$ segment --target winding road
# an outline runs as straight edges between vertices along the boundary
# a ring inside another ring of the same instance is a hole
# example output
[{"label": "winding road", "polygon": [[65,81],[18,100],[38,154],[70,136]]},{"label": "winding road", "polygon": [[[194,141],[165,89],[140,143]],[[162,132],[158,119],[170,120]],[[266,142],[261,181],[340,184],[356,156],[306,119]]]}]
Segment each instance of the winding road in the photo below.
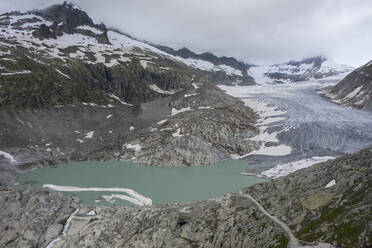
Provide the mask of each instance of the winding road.
[{"label": "winding road", "polygon": [[276,217],[267,212],[262,206],[261,204],[256,201],[253,197],[248,194],[244,193],[241,189],[238,193],[245,197],[249,198],[258,208],[261,212],[272,220],[277,224],[282,227],[284,231],[288,234],[290,239],[288,247],[291,248],[301,247],[300,243],[295,237],[290,228],[286,224]]},{"label": "winding road", "polygon": [[301,243],[294,235],[292,231],[288,226],[288,225],[275,216],[272,215],[265,210],[262,205],[258,202],[250,195],[245,193],[241,190],[237,192],[243,196],[248,198],[249,199],[257,206],[260,211],[274,222],[280,226],[288,235],[289,237],[289,241],[288,248],[333,248],[333,246],[329,244],[325,243],[320,243],[316,245],[306,246],[301,245]]}]

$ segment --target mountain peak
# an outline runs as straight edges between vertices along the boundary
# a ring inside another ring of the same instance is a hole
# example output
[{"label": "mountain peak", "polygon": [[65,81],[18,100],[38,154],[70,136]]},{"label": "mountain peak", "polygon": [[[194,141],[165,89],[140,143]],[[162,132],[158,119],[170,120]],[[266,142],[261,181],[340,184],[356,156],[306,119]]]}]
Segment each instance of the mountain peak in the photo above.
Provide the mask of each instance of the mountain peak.
[{"label": "mountain peak", "polygon": [[81,12],[81,9],[78,5],[73,3],[69,1],[65,1],[62,5],[62,6],[73,9],[80,10]]},{"label": "mountain peak", "polygon": [[271,66],[260,66],[254,67],[249,69],[249,74],[255,78],[256,82],[260,84],[269,83],[288,83],[301,82],[315,80],[339,80],[347,74],[352,71],[352,67],[336,63],[324,56],[317,56],[296,61],[294,60],[288,62],[288,63],[269,65]]},{"label": "mountain peak", "polygon": [[322,63],[328,60],[325,56],[317,56],[313,57],[307,58],[297,61],[293,60],[288,63],[289,65],[293,65],[308,64],[314,64],[315,67],[319,67]]},{"label": "mountain peak", "polygon": [[86,12],[82,11],[80,7],[77,5],[67,1],[62,4],[56,4],[51,6],[44,9],[31,11],[31,13],[41,16],[47,20],[52,22],[63,23],[68,24],[69,28],[68,33],[71,33],[71,28],[76,27],[80,25],[93,25],[93,22]]},{"label": "mountain peak", "polygon": [[[99,43],[108,44],[107,29],[104,24],[96,25],[85,11],[84,11],[77,5],[66,0],[63,4],[56,4],[41,10],[35,10],[27,13],[38,15],[53,25],[41,25],[34,33],[33,31],[33,36],[43,39],[55,38],[64,34],[72,34],[78,32],[96,38]],[[81,30],[81,27],[85,27],[85,30]],[[89,32],[93,30],[93,32]]]}]

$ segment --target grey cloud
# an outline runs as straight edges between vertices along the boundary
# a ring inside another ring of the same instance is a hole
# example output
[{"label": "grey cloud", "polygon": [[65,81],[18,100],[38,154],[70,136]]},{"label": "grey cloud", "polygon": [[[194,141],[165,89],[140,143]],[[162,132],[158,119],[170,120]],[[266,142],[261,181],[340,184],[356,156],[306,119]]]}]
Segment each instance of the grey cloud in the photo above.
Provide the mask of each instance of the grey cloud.
[{"label": "grey cloud", "polygon": [[[343,63],[358,66],[372,59],[372,33],[370,29],[372,22],[372,2],[368,0],[315,0],[309,1],[287,0],[157,0],[75,0],[97,22],[104,22],[107,26],[117,28],[136,37],[157,43],[171,46],[175,48],[187,47],[198,52],[210,51],[220,55],[234,56],[247,62],[262,64],[275,63],[318,55],[324,55]],[[59,1],[43,0],[1,0],[0,7],[1,12],[17,9],[25,10],[44,7]]]}]

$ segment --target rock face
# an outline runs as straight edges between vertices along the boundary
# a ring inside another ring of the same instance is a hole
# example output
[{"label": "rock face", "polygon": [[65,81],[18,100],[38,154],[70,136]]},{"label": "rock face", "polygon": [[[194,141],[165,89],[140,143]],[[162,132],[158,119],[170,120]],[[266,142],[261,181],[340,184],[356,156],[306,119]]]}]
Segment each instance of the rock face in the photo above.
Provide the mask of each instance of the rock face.
[{"label": "rock face", "polygon": [[0,214],[0,247],[45,247],[45,243],[59,236],[62,231],[63,226],[70,215],[78,206],[77,201],[71,198],[67,198],[58,193],[41,190],[30,189],[24,188],[0,187],[0,206],[2,210]]},{"label": "rock face", "polygon": [[[12,186],[0,188],[0,206],[3,211],[0,212],[0,247],[45,247],[56,238],[60,237],[54,247],[293,247],[294,242],[290,244],[290,235],[283,227],[267,216],[249,196],[253,197],[271,216],[275,216],[288,225],[298,240],[298,246],[309,247],[355,247],[366,248],[371,246],[372,223],[371,209],[372,149],[367,149],[357,154],[346,156],[310,167],[270,182],[258,184],[238,192],[214,199],[188,204],[173,204],[148,207],[101,207],[78,205],[74,199],[44,190],[30,189]],[[67,219],[70,219],[70,225],[66,228]],[[62,227],[67,229],[63,236]],[[335,183],[329,184],[334,179]]]},{"label": "rock face", "polygon": [[341,247],[370,247],[372,243],[372,210],[372,192],[371,188],[372,178],[372,149],[367,149],[356,154],[346,156],[301,170],[282,178],[277,179],[265,184],[258,184],[243,191],[256,198],[264,207],[287,223],[295,232],[296,237],[301,240],[310,242],[320,240],[334,243]]},{"label": "rock face", "polygon": [[[207,61],[217,66],[224,65],[230,66],[235,69],[241,71],[243,78],[242,82],[238,82],[239,85],[251,85],[256,84],[254,80],[247,72],[248,69],[253,66],[243,62],[239,61],[233,57],[229,57],[221,56],[223,57],[218,57],[211,53],[207,53],[197,54],[193,52],[186,48],[178,49],[180,50],[175,50],[169,47],[157,45],[155,46],[164,51],[175,56],[178,56],[186,59],[190,59],[202,60]],[[230,78],[220,74],[211,74],[210,76],[212,81],[223,84],[230,84],[235,81]]]},{"label": "rock face", "polygon": [[282,64],[278,64],[267,66],[254,66],[248,69],[248,74],[255,79],[256,83],[262,84],[267,83],[292,83],[304,81],[315,80],[320,80],[325,79],[329,80],[342,79],[346,75],[354,69],[349,66],[339,64],[332,61],[324,57],[320,56],[297,61],[291,61],[287,63]]},{"label": "rock face", "polygon": [[[17,189],[2,188],[0,192],[1,206],[7,212],[1,211],[0,234],[0,247],[45,247],[60,235],[61,240],[56,243],[56,247],[287,247],[288,239],[286,234],[279,226],[273,225],[247,198],[237,195],[226,196],[216,200],[209,200],[194,204],[179,204],[139,208],[121,207],[106,208],[106,207],[77,206],[73,198],[63,198],[61,195],[43,190]],[[65,226],[67,218],[80,207],[75,218],[71,222],[66,236],[61,235],[61,227]],[[95,215],[86,215],[94,210]]]},{"label": "rock face", "polygon": [[336,85],[333,87],[324,91],[325,95],[331,98],[334,102],[339,103],[343,105],[365,110],[372,111],[372,61],[357,69],[351,73]]},{"label": "rock face", "polygon": [[[230,81],[241,80],[241,71],[225,64],[217,66],[202,59],[190,61],[164,52],[155,47],[93,23],[87,13],[71,3],[66,3],[25,13],[13,12],[0,15],[0,150],[14,157],[15,162],[0,155],[0,184],[11,183],[22,170],[43,167],[67,161],[124,159],[154,165],[203,165],[230,158],[231,154],[247,153],[259,147],[259,143],[244,140],[258,133],[254,126],[256,118],[251,109],[238,100],[228,96],[213,85],[216,81],[211,81],[210,72],[228,76]],[[102,35],[107,38],[107,42],[100,42]],[[168,122],[156,124],[166,118]],[[191,111],[182,112],[183,108]]]},{"label": "rock face", "polygon": [[[148,165],[191,165],[208,164],[219,161],[231,159],[231,154],[246,154],[260,147],[260,142],[246,140],[258,134],[258,130],[254,125],[256,117],[251,110],[238,100],[232,97],[226,95],[219,89],[213,85],[203,82],[193,83],[197,88],[193,86],[189,87],[178,93],[169,97],[169,106],[171,109],[171,113],[159,122],[154,124],[140,134],[130,138],[129,142],[123,145],[124,150],[121,159],[133,161]],[[144,104],[142,110],[144,115],[153,109],[146,109],[148,105]],[[137,145],[137,149],[132,148]]]},{"label": "rock face", "polygon": [[261,144],[257,141],[245,140],[258,134],[258,130],[255,126],[256,116],[251,109],[238,100],[226,94],[215,86],[207,82],[193,82],[199,85],[197,89],[193,86],[186,88],[173,95],[141,104],[137,107],[125,105],[115,101],[105,105],[100,105],[92,103],[65,105],[49,109],[27,110],[12,111],[0,110],[0,148],[15,157],[15,163],[0,155],[1,183],[8,184],[23,170],[44,167],[68,161],[99,160],[113,160],[117,159],[134,161],[142,164],[164,166],[187,165],[191,166],[206,165],[219,161],[231,159],[232,154],[246,154],[259,148]]}]

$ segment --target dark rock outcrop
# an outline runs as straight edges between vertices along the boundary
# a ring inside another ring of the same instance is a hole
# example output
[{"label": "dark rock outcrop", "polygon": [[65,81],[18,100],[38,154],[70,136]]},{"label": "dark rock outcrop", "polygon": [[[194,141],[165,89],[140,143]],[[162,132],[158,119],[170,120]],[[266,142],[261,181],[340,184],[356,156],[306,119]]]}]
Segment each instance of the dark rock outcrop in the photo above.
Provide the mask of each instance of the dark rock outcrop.
[{"label": "dark rock outcrop", "polygon": [[[103,24],[99,25],[94,24],[92,20],[87,13],[83,11],[76,5],[69,2],[65,2],[61,5],[57,4],[41,10],[37,10],[31,11],[28,13],[36,14],[53,23],[54,24],[48,27],[44,23],[37,30],[33,32],[33,36],[43,39],[55,38],[59,36],[63,35],[63,33],[69,34],[78,33],[82,33],[96,38],[99,43],[105,44],[109,44],[109,40],[107,36],[107,28]],[[79,31],[77,28],[80,26],[89,26],[102,31],[102,34],[96,34],[90,31]]]},{"label": "dark rock outcrop", "polygon": [[[175,50],[167,46],[155,45],[157,48],[175,56],[179,56],[186,59],[191,58],[204,60],[210,62],[215,65],[226,65],[238,70],[242,73],[243,77],[243,81],[239,83],[247,85],[251,85],[255,84],[254,79],[248,75],[247,71],[252,65],[247,64],[232,57],[228,57],[224,56],[220,57],[208,52],[200,54],[197,54],[186,48],[178,49],[180,50]],[[212,75],[213,79],[225,84],[227,80],[223,78],[222,75]]]}]

